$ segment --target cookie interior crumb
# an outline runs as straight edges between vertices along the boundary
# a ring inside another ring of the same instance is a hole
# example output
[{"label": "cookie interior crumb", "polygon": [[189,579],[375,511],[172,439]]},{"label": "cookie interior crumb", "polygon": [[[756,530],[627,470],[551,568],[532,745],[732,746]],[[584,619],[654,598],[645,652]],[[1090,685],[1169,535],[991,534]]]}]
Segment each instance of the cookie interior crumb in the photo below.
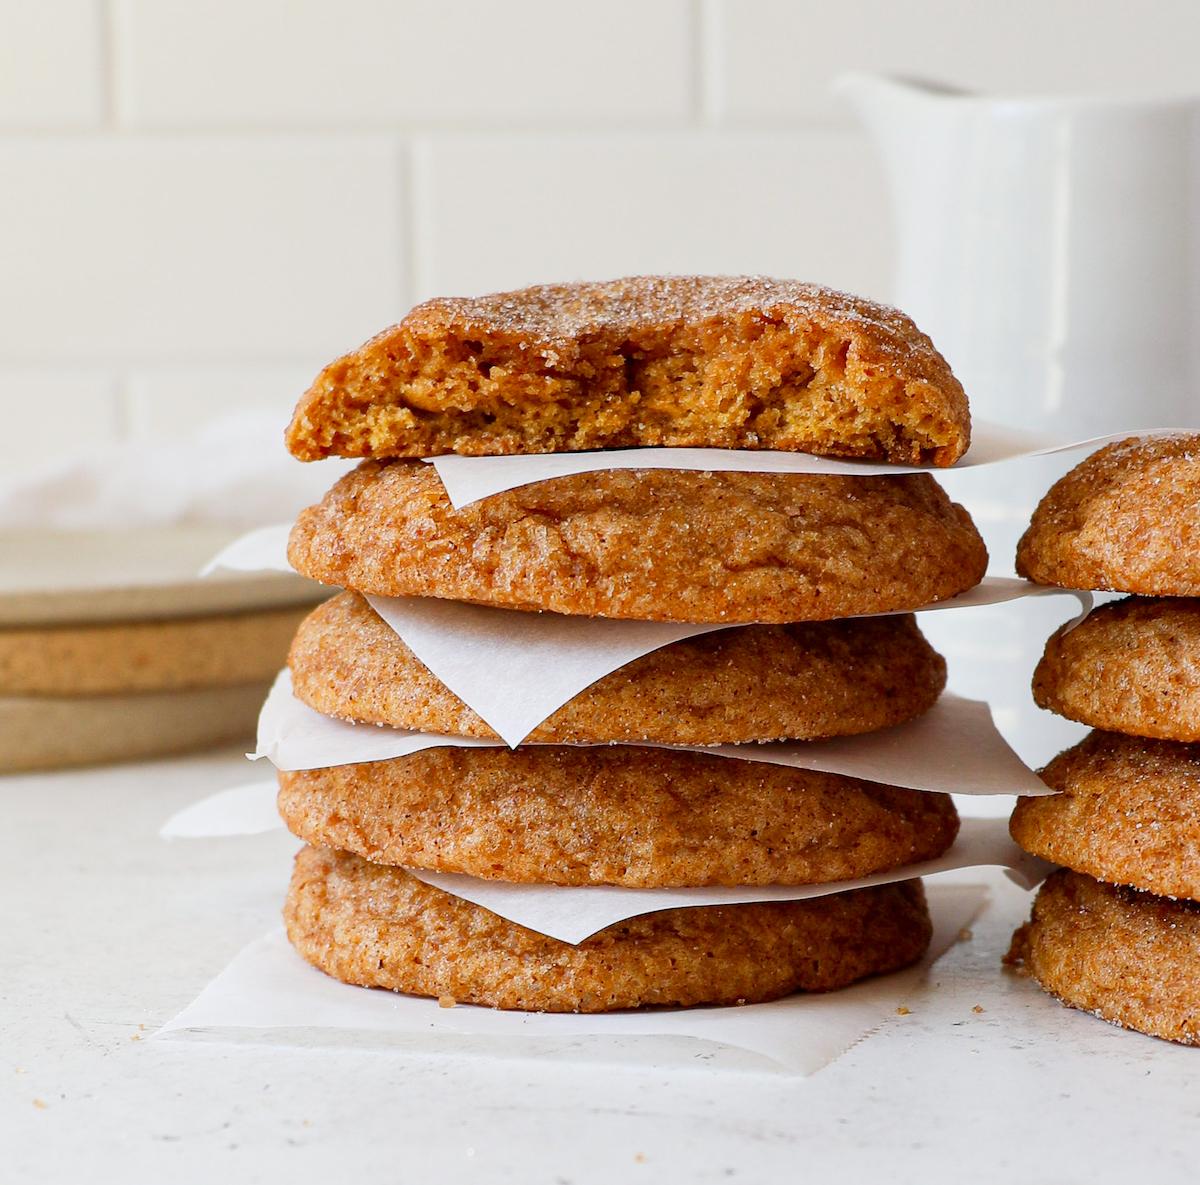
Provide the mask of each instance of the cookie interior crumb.
[{"label": "cookie interior crumb", "polygon": [[419,457],[448,453],[489,455],[639,446],[687,446],[785,450],[943,466],[953,464],[970,444],[967,398],[942,356],[906,316],[894,309],[818,286],[758,277],[640,277],[600,283],[548,285],[473,299],[437,299],[418,306],[402,322],[324,369],[298,404],[286,438],[291,453],[304,461],[326,457]]}]

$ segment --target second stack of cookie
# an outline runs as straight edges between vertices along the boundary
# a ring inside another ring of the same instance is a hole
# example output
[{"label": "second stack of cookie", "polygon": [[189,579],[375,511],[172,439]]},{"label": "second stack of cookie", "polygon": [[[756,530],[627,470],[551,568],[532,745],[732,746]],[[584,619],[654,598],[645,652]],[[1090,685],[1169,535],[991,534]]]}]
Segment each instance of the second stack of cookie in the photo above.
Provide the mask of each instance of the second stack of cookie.
[{"label": "second stack of cookie", "polygon": [[1031,920],[1016,933],[1009,958],[1065,1003],[1141,1032],[1192,1045],[1200,1039],[1200,434],[1115,443],[1091,456],[1055,485],[1040,504],[1018,550],[1018,571],[1039,583],[1133,594],[1097,607],[1076,627],[1064,626],[1050,639],[1034,677],[1034,695],[1041,706],[1095,729],[1082,742],[1058,756],[1041,774],[1058,795],[1020,801],[1010,823],[1014,839],[1025,849],[1065,867],[1048,879],[1038,894]]},{"label": "second stack of cookie", "polygon": [[871,477],[637,469],[578,474],[527,485],[455,510],[433,468],[411,458],[442,452],[509,453],[660,444],[801,449],[950,464],[967,446],[966,400],[941,358],[901,314],[807,286],[760,280],[646,279],[431,303],[324,373],[298,408],[288,441],[306,459],[331,453],[369,457],[295,523],[288,556],[301,573],[348,590],[314,612],[298,631],[289,660],[295,695],[320,713],[358,722],[498,743],[494,730],[427,670],[363,598],[438,597],[511,610],[729,626],[655,651],[601,679],[543,721],[519,747],[445,745],[393,760],[279,774],[282,817],[309,846],[298,857],[285,913],[290,939],[311,963],[345,981],[501,1008],[574,1011],[765,1000],[797,990],[826,990],[914,962],[927,946],[931,926],[919,882],[903,882],[801,901],[675,909],[634,917],[573,946],[535,933],[418,880],[407,869],[453,872],[514,883],[632,887],[807,885],[853,879],[937,856],[953,843],[958,820],[948,796],[660,746],[738,744],[854,735],[905,722],[931,707],[944,687],[945,667],[905,611],[961,593],[982,579],[987,554],[968,516],[926,475]]}]

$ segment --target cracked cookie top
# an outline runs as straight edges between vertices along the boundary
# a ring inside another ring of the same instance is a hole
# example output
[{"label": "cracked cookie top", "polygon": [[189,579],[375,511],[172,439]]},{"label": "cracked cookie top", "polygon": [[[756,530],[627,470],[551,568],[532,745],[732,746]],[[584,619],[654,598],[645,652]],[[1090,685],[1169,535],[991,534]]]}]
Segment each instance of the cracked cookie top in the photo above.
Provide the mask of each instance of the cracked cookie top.
[{"label": "cracked cookie top", "polygon": [[642,470],[616,470],[560,477],[507,491],[455,510],[434,468],[419,461],[365,462],[337,482],[320,503],[302,512],[291,532],[288,559],[299,572],[323,583],[381,596],[430,596],[509,608],[587,616],[729,624],[813,621],[908,610],[956,595],[980,582],[986,569],[987,551],[969,516],[926,474],[874,477]]}]

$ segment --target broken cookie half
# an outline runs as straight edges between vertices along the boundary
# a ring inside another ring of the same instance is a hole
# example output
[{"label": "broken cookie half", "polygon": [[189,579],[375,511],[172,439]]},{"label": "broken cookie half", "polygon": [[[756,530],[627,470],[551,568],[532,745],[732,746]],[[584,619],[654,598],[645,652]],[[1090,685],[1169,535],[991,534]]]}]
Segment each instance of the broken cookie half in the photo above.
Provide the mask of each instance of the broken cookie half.
[{"label": "broken cookie half", "polygon": [[645,277],[593,283],[547,285],[478,298],[438,299],[418,305],[403,321],[325,368],[297,406],[286,437],[290,451],[303,461],[330,457],[416,458],[443,454],[500,455],[649,446],[784,450],[907,464],[953,465],[970,443],[970,414],[963,388],[928,338],[899,310],[814,285],[757,277]]}]

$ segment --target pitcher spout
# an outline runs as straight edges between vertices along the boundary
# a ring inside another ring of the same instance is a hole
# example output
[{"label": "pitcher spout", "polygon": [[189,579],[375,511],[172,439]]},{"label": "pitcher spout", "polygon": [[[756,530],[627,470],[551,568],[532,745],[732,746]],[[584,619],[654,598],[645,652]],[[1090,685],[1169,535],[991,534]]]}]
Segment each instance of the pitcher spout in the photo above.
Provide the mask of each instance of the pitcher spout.
[{"label": "pitcher spout", "polygon": [[864,127],[883,145],[909,132],[936,112],[943,113],[949,99],[968,97],[968,92],[932,80],[902,76],[851,72],[839,76],[833,83],[834,93],[845,99],[855,111]]}]

